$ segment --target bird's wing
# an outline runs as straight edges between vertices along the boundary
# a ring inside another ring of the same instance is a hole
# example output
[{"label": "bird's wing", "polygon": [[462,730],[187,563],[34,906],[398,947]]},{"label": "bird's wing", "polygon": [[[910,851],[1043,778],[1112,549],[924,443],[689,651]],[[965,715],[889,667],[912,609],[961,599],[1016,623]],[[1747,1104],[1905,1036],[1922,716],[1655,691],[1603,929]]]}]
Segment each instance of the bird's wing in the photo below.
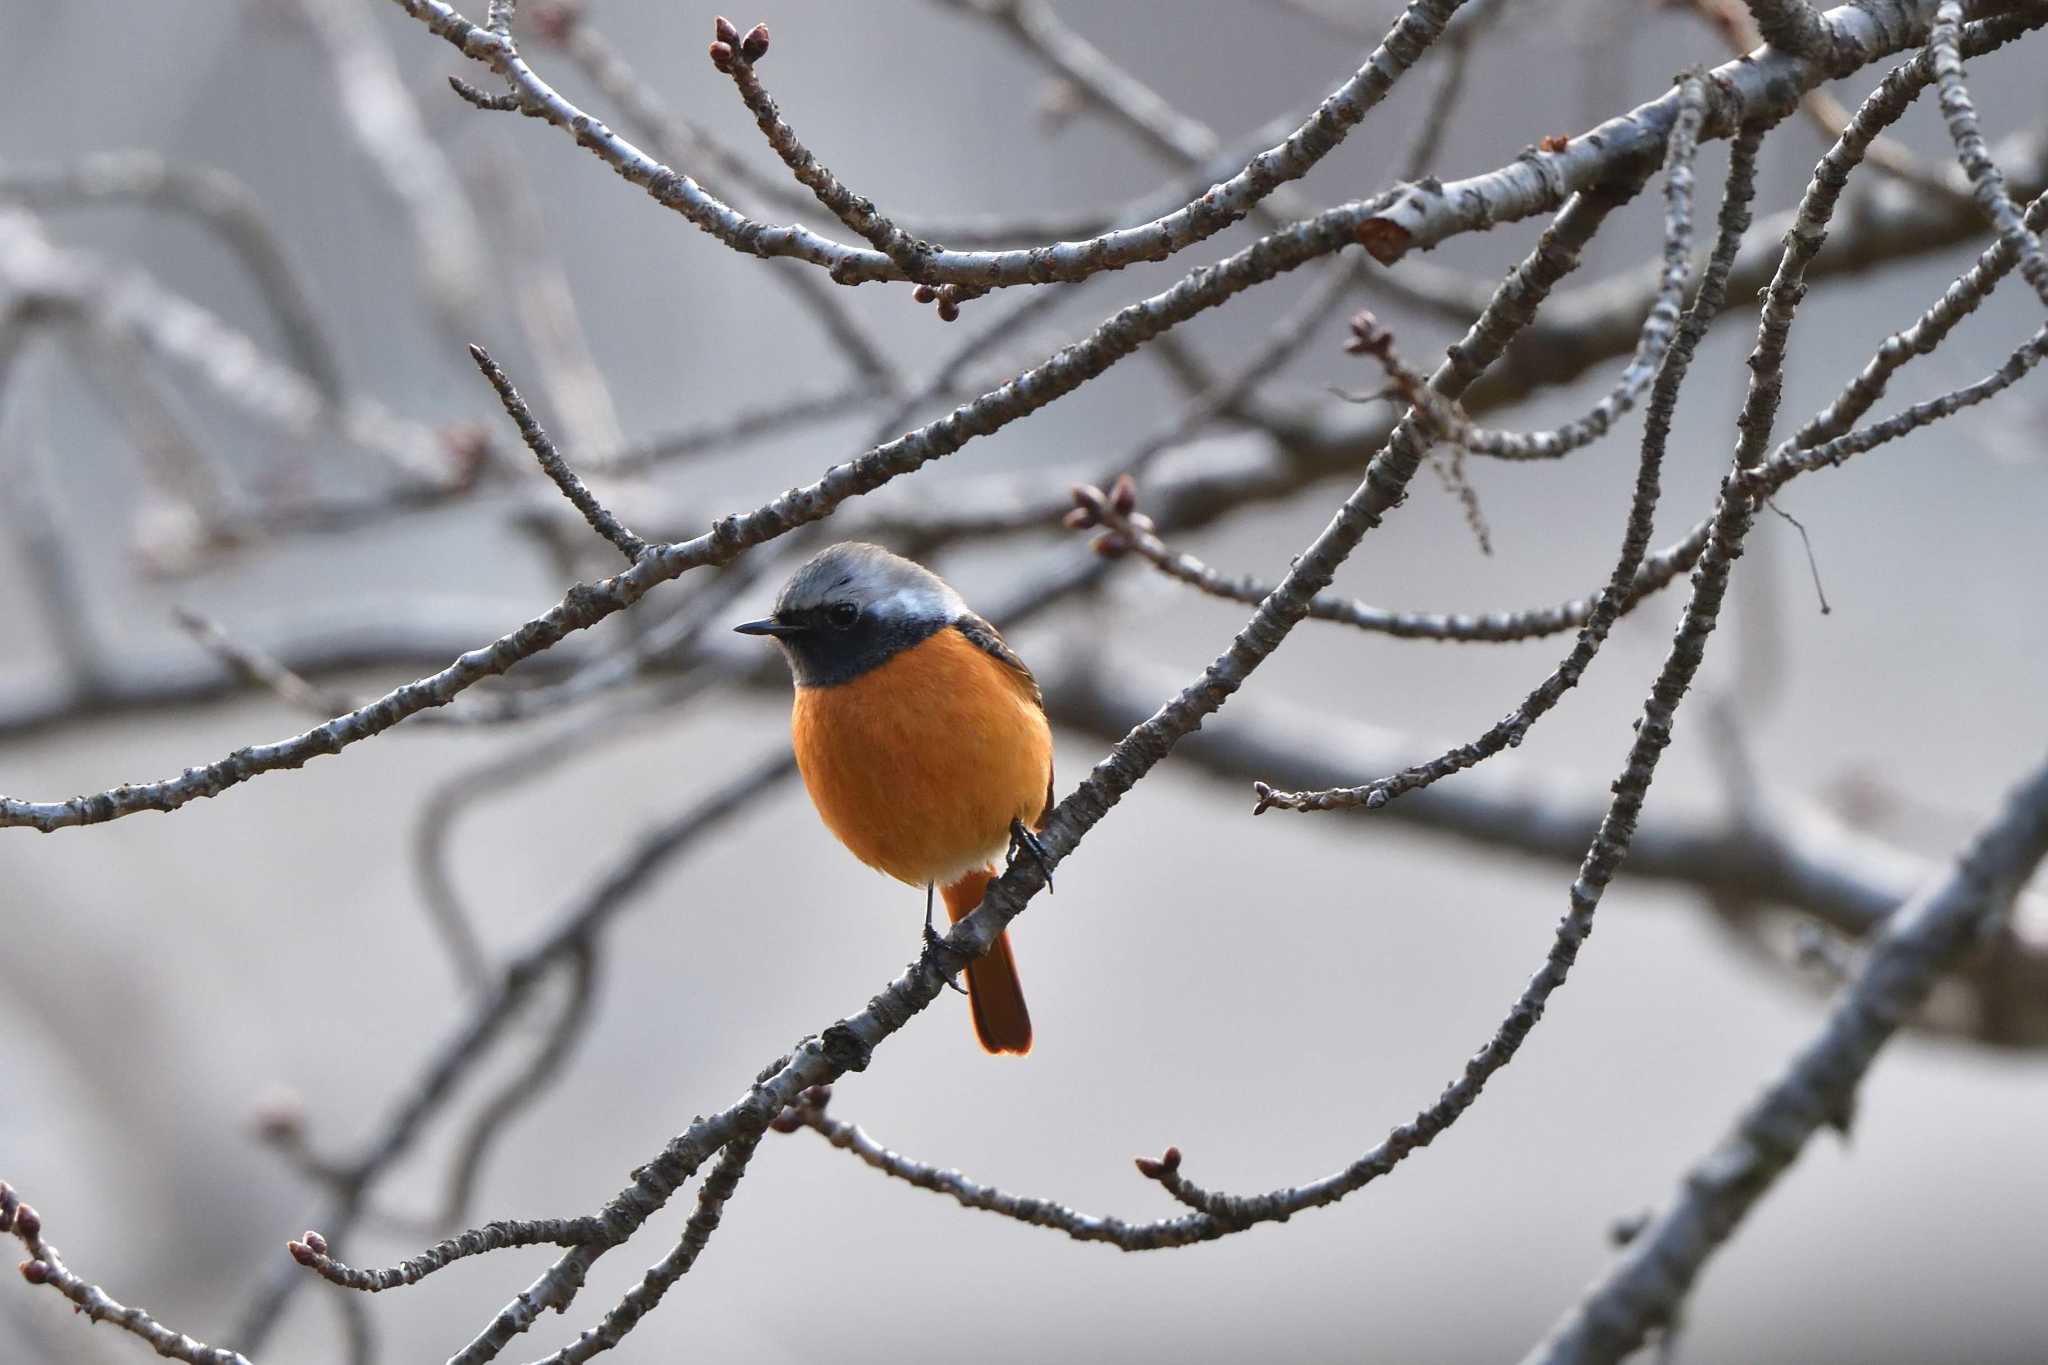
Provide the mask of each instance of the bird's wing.
[{"label": "bird's wing", "polygon": [[1033,699],[1043,711],[1042,692],[1028,666],[1007,644],[989,621],[969,612],[954,621],[954,627],[971,642],[1009,669],[1026,685]]},{"label": "bird's wing", "polygon": [[[964,637],[1009,669],[1022,681],[1042,712],[1044,708],[1042,691],[1030,669],[987,620],[970,612],[955,621],[954,626]],[[1038,820],[1041,824],[1054,806],[1054,776],[1048,763],[1046,803]]]}]

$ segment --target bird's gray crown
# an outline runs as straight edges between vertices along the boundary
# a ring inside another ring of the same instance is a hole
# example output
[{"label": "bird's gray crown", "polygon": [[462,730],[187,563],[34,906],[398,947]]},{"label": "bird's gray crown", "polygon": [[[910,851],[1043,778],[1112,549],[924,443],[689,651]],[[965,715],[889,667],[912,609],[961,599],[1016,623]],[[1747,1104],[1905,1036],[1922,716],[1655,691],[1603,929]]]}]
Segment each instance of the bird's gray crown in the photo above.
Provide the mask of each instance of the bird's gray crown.
[{"label": "bird's gray crown", "polygon": [[783,649],[799,687],[825,687],[852,681],[971,615],[957,592],[920,565],[872,544],[849,542],[827,548],[798,570],[780,592],[772,618],[737,627],[745,633],[771,635]]},{"label": "bird's gray crown", "polygon": [[950,624],[968,611],[960,595],[936,575],[916,563],[876,545],[860,542],[844,542],[827,548],[796,571],[777,597],[776,616],[797,619],[848,602],[880,620]]}]

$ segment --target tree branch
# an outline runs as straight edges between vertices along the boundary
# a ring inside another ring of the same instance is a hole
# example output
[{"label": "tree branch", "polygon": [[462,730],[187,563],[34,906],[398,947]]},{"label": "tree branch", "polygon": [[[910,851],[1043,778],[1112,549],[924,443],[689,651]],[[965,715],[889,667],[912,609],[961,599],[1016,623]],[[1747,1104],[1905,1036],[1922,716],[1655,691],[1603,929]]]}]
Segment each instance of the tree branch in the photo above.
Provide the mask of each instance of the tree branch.
[{"label": "tree branch", "polygon": [[[1276,186],[1300,177],[1342,140],[1432,42],[1462,0],[1414,0],[1362,68],[1336,90],[1286,140],[1252,158],[1239,173],[1178,210],[1147,223],[1084,240],[1002,252],[920,251],[922,283],[993,287],[1076,279],[1143,260],[1163,259],[1230,226]],[[791,256],[826,268],[839,283],[912,278],[899,263],[882,251],[857,249],[820,236],[801,226],[771,227],[746,218],[684,176],[657,161],[564,98],[533,72],[510,42],[474,25],[442,0],[394,0],[400,7],[471,57],[490,66],[522,94],[527,109],[574,136],[620,174],[734,249],[766,257]]]},{"label": "tree branch", "polygon": [[1674,1203],[1632,1239],[1625,1254],[1526,1360],[1551,1364],[1618,1361],[1636,1348],[1652,1328],[1672,1321],[1705,1263],[1792,1163],[1821,1124],[1846,1125],[1857,1088],[1882,1047],[1926,997],[1937,974],[1981,931],[2004,914],[2048,851],[2048,766],[2043,766],[2011,793],[1997,819],[1977,836],[1946,877],[1891,915],[1822,1028],[1740,1119],[1731,1133],[1682,1179]]},{"label": "tree branch", "polygon": [[612,544],[631,564],[649,550],[649,543],[625,528],[609,510],[603,507],[561,456],[507,376],[480,345],[469,346],[470,355],[498,395],[506,411],[543,470],[596,533]]},{"label": "tree branch", "polygon": [[402,685],[367,705],[287,740],[247,747],[176,777],[49,803],[0,797],[0,826],[31,826],[44,831],[100,823],[144,810],[170,811],[269,772],[292,768],[380,733],[429,708],[444,705],[474,685],[629,607],[654,587],[696,568],[729,562],[744,551],[829,515],[843,504],[1063,397],[1170,328],[1286,271],[1342,249],[1348,241],[1332,220],[1262,239],[1219,264],[1199,270],[1160,295],[1128,305],[1098,327],[1092,335],[933,423],[901,436],[746,514],[726,517],[694,539],[652,548],[620,575],[573,588],[556,607],[485,646],[469,651],[441,671]]},{"label": "tree branch", "polygon": [[143,1309],[122,1305],[96,1284],[88,1282],[69,1269],[56,1249],[43,1239],[41,1218],[34,1208],[21,1202],[12,1188],[0,1180],[0,1236],[10,1232],[21,1242],[29,1257],[19,1266],[23,1278],[31,1285],[53,1287],[93,1323],[107,1322],[145,1342],[161,1356],[195,1365],[251,1365],[242,1354],[212,1346],[164,1326]]}]

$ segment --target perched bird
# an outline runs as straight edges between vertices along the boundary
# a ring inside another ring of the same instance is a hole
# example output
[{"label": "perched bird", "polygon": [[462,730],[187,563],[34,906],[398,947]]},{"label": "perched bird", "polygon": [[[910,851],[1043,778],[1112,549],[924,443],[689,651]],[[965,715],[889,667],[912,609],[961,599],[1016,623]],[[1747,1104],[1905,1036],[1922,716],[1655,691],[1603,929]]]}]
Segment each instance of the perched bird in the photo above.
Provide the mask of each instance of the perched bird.
[{"label": "perched bird", "polygon": [[[801,567],[779,593],[773,616],[734,627],[741,633],[774,637],[787,658],[796,686],[792,723],[795,752],[807,789],[824,823],[858,859],[896,878],[926,888],[926,937],[932,939],[932,889],[937,886],[955,923],[975,909],[1005,860],[1021,851],[1045,859],[1035,832],[1052,805],[1052,744],[1040,691],[1029,669],[986,620],[970,611],[958,593],[927,569],[877,546],[850,541],[828,548]],[[975,1032],[987,1052],[1024,1054],[1032,1047],[1031,1026],[1006,931],[966,972]]]}]

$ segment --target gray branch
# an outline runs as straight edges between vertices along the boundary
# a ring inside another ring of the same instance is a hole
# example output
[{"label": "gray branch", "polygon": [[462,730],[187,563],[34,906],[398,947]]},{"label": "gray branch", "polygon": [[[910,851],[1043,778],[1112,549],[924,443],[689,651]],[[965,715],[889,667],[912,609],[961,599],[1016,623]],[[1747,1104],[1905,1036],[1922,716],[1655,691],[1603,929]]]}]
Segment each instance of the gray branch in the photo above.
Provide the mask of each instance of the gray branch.
[{"label": "gray branch", "polygon": [[1819,1032],[1741,1118],[1732,1132],[1682,1180],[1674,1204],[1634,1237],[1622,1258],[1526,1360],[1552,1365],[1619,1361],[1641,1344],[1651,1329],[1672,1321],[1701,1270],[1822,1125],[1845,1126],[1858,1086],[1882,1047],[1926,997],[1939,971],[1955,959],[1977,934],[2004,915],[2048,851],[2048,766],[2043,766],[2012,792],[1998,818],[1975,839],[1946,876],[1892,915]]}]

